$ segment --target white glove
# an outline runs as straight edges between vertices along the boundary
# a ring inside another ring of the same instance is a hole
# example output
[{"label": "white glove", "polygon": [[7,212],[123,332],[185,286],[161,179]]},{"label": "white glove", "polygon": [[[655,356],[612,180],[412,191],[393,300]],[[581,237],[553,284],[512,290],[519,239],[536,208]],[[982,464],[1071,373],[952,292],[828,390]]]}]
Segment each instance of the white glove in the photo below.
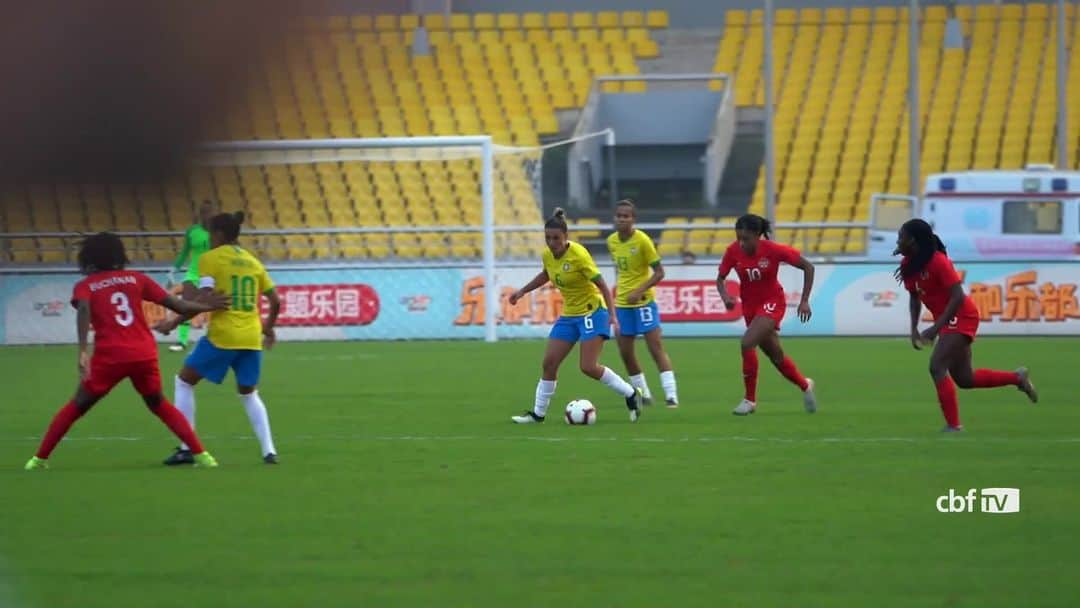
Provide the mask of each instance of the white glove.
[{"label": "white glove", "polygon": [[167,272],[167,287],[172,288],[176,283],[174,273],[174,268],[169,268]]}]

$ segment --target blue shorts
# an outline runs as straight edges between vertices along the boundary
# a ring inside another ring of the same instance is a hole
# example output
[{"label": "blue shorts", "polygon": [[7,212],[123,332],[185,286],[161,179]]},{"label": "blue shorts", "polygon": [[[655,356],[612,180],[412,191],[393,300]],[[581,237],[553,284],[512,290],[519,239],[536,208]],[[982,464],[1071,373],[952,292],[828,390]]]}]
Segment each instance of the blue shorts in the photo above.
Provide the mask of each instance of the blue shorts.
[{"label": "blue shorts", "polygon": [[610,319],[608,311],[604,308],[600,308],[590,314],[582,316],[561,316],[554,324],[549,334],[549,338],[563,340],[573,343],[579,341],[586,341],[599,336],[606,339],[610,337]]},{"label": "blue shorts", "polygon": [[635,336],[644,335],[661,326],[658,306],[655,301],[647,305],[639,307],[616,307],[616,317],[619,323],[621,336]]},{"label": "blue shorts", "polygon": [[260,379],[262,350],[230,349],[223,349],[213,345],[205,336],[200,339],[195,348],[188,356],[185,361],[185,365],[197,371],[199,375],[216,384],[220,384],[230,368],[234,371],[236,381],[238,386],[256,386]]}]

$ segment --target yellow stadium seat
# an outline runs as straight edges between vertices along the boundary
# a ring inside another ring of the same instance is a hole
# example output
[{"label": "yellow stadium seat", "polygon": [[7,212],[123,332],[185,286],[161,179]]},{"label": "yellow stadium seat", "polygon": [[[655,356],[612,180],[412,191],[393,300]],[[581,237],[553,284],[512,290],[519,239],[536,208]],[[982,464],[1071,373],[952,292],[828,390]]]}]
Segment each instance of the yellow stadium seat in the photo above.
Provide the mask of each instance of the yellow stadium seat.
[{"label": "yellow stadium seat", "polygon": [[570,27],[570,18],[568,14],[564,12],[552,12],[547,14],[547,27],[550,29],[566,29]]},{"label": "yellow stadium seat", "polygon": [[422,21],[425,28],[432,31],[439,31],[447,29],[447,23],[445,14],[437,13],[424,14]]},{"label": "yellow stadium seat", "polygon": [[396,31],[398,28],[398,22],[397,15],[387,14],[380,14],[375,17],[374,24],[374,29],[377,31]]},{"label": "yellow stadium seat", "polygon": [[725,11],[725,26],[738,26],[740,27],[746,24],[748,20],[746,11],[735,9],[729,9]]},{"label": "yellow stadium seat", "polygon": [[596,26],[600,28],[615,28],[619,27],[619,13],[615,11],[602,11],[596,14]]},{"label": "yellow stadium seat", "polygon": [[667,28],[669,24],[669,18],[667,10],[653,10],[646,13],[646,26],[652,29],[656,29]]},{"label": "yellow stadium seat", "polygon": [[497,27],[502,30],[516,30],[521,27],[520,16],[516,13],[500,13],[497,17]]},{"label": "yellow stadium seat", "polygon": [[413,30],[420,26],[420,16],[415,14],[405,14],[400,16],[398,26],[401,30]]},{"label": "yellow stadium seat", "polygon": [[799,11],[799,15],[798,19],[799,23],[809,25],[822,23],[823,19],[823,11],[819,8],[801,8]]},{"label": "yellow stadium seat", "polygon": [[593,27],[593,14],[589,12],[574,12],[571,17],[571,27],[577,29]]},{"label": "yellow stadium seat", "polygon": [[355,15],[349,18],[350,27],[354,30],[363,31],[369,31],[373,29],[373,20],[371,15]]},{"label": "yellow stadium seat", "polygon": [[466,30],[471,29],[471,22],[469,14],[457,13],[450,14],[450,21],[449,25],[451,30]]},{"label": "yellow stadium seat", "polygon": [[645,16],[643,12],[639,11],[625,11],[621,13],[620,23],[623,28],[628,28],[645,27]]},{"label": "yellow stadium seat", "polygon": [[473,28],[479,30],[492,29],[496,29],[496,16],[492,13],[482,12],[480,13],[476,13],[473,17]]},{"label": "yellow stadium seat", "polygon": [[529,30],[540,29],[545,28],[544,16],[542,13],[534,12],[524,13],[522,20],[522,27]]}]

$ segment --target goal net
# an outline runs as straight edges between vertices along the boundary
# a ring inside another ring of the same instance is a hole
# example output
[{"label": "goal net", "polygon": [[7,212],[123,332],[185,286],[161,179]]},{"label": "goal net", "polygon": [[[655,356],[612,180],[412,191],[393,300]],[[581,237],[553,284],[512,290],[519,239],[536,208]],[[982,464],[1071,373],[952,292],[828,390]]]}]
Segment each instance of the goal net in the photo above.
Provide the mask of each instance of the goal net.
[{"label": "goal net", "polygon": [[[286,300],[285,322],[312,320],[311,330],[323,316],[373,322],[372,315],[401,318],[385,323],[386,337],[482,337],[492,342],[499,336],[535,335],[537,326],[549,324],[562,306],[557,294],[546,288],[512,308],[506,301],[507,293],[534,275],[544,243],[542,229],[544,204],[565,206],[565,159],[569,145],[582,138],[536,147],[500,146],[487,137],[420,138],[271,142],[228,142],[208,145],[201,162],[206,169],[195,189],[211,187],[224,208],[241,208],[250,216],[249,243],[263,258],[276,263],[289,278],[321,280],[330,273],[367,278],[364,288],[343,288],[346,302],[359,301],[361,311],[350,305],[331,314],[324,299],[317,307],[308,291],[282,287]],[[452,310],[454,316],[445,332],[436,331],[430,319],[446,317]],[[340,331],[305,331],[303,337],[340,336]],[[561,170],[551,171],[545,202],[545,165]],[[604,132],[586,135],[585,139],[608,135]]]}]

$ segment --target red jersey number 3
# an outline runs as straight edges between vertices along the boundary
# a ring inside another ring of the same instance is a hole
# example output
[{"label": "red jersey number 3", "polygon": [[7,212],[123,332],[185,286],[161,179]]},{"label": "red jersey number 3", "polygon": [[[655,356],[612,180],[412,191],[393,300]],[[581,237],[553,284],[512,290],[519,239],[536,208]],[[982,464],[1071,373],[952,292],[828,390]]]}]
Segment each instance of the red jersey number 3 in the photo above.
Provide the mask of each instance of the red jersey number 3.
[{"label": "red jersey number 3", "polygon": [[157,360],[157,345],[143,315],[142,300],[161,304],[168,294],[155,282],[144,274],[133,271],[122,270],[95,273],[78,282],[74,288],[72,304],[77,307],[79,301],[87,301],[90,307],[91,323],[94,333],[94,359],[117,363],[133,361]]}]

